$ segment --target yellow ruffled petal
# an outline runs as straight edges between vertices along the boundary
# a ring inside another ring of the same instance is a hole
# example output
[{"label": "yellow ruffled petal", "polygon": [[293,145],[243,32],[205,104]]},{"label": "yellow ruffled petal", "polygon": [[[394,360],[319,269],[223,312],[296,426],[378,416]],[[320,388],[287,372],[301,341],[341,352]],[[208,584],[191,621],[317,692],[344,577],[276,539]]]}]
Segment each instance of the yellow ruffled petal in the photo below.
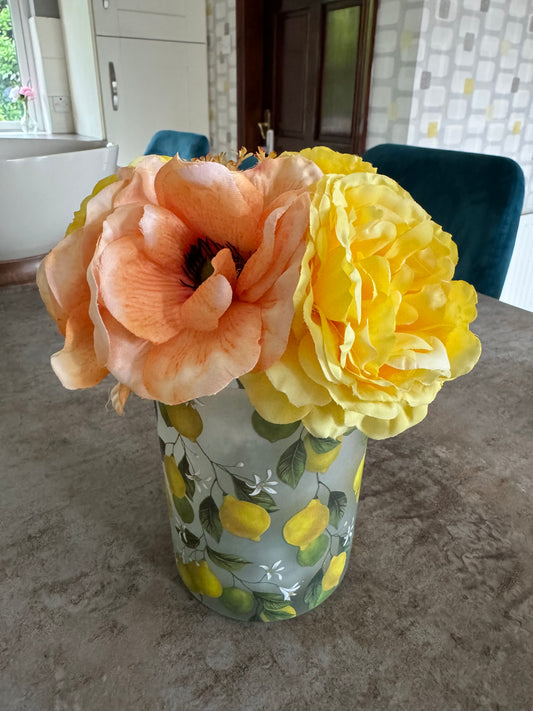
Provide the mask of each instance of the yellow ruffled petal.
[{"label": "yellow ruffled petal", "polygon": [[299,154],[308,159],[313,161],[324,173],[330,173],[349,174],[355,172],[376,172],[376,168],[369,163],[362,160],[360,156],[349,154],[342,154],[334,151],[326,147],[321,146],[317,147],[303,149]]},{"label": "yellow ruffled petal", "polygon": [[259,414],[266,420],[275,424],[287,424],[301,420],[310,410],[310,406],[298,408],[291,404],[291,403],[285,394],[275,388],[267,377],[265,372],[259,373],[250,373],[239,378],[240,381],[246,390],[250,401]]}]

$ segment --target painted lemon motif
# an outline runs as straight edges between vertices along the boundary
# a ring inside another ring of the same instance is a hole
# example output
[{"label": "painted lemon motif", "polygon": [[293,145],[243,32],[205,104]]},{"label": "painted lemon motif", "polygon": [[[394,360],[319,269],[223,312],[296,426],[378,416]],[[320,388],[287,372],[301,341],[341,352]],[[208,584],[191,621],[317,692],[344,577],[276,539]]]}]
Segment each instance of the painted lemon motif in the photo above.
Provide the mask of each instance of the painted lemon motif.
[{"label": "painted lemon motif", "polygon": [[172,494],[179,498],[184,498],[186,490],[185,482],[173,455],[164,457],[164,466],[168,483]]},{"label": "painted lemon motif", "polygon": [[170,495],[168,491],[165,486],[165,494],[166,498],[169,517],[172,519],[174,512]]},{"label": "painted lemon motif", "polygon": [[181,434],[185,437],[195,442],[203,430],[203,422],[198,412],[191,403],[184,403],[176,405],[170,405],[166,407],[168,415],[173,427]]},{"label": "painted lemon motif", "polygon": [[317,538],[304,549],[300,549],[297,555],[297,561],[299,565],[309,567],[315,565],[324,555],[329,545],[330,539],[327,534],[322,534]]},{"label": "painted lemon motif", "polygon": [[207,561],[203,560],[199,561],[192,561],[188,563],[184,563],[181,557],[177,556],[177,563],[178,571],[184,583],[192,593],[196,593],[203,594],[210,597],[217,598],[221,596],[223,591],[221,583],[209,568]]},{"label": "painted lemon motif", "polygon": [[353,489],[357,500],[359,500],[360,491],[361,487],[365,455],[363,457],[360,463],[355,476],[353,484]]},{"label": "painted lemon motif", "polygon": [[297,546],[304,550],[323,533],[329,522],[329,509],[317,499],[312,499],[307,506],[287,521],[283,529],[283,535],[286,541],[291,545]]},{"label": "painted lemon motif", "polygon": [[262,534],[269,528],[271,521],[270,516],[265,509],[258,505],[245,501],[241,501],[230,495],[226,495],[219,511],[220,520],[224,529],[233,535],[249,539],[255,541],[259,541]]},{"label": "painted lemon motif", "polygon": [[346,563],[346,552],[342,552],[342,553],[332,558],[322,580],[322,586],[324,591],[328,591],[335,587],[338,584]]},{"label": "painted lemon motif", "polygon": [[272,621],[276,619],[287,619],[296,616],[296,611],[293,606],[287,605],[283,607],[276,610],[276,612],[269,615],[268,611],[261,612],[259,616],[261,620],[267,622]]},{"label": "painted lemon motif", "polygon": [[250,592],[236,587],[227,587],[222,590],[221,600],[225,607],[232,612],[239,614],[245,614],[251,612],[254,606],[254,597]]},{"label": "painted lemon motif", "polygon": [[311,441],[307,435],[304,439],[304,445],[306,452],[306,463],[305,468],[309,471],[325,473],[338,456],[341,450],[341,442],[335,447],[327,452],[321,453],[315,452],[311,444]]},{"label": "painted lemon motif", "polygon": [[190,570],[191,563],[185,564],[180,556],[176,554],[176,562],[179,574],[183,582],[186,586],[191,592],[196,592],[194,579],[192,573]]}]

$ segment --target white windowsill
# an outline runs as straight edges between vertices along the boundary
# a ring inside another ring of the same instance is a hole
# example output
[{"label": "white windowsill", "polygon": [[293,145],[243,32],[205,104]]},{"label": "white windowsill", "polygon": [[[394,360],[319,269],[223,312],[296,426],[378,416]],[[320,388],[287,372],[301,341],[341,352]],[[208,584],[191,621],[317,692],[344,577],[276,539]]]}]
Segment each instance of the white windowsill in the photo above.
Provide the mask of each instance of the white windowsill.
[{"label": "white windowsill", "polygon": [[106,143],[105,139],[88,136],[82,136],[78,134],[69,134],[63,133],[59,134],[55,134],[43,132],[38,132],[30,133],[14,130],[8,130],[4,131],[0,131],[0,139],[4,138],[15,139],[27,139],[32,140],[36,139],[45,140],[70,140],[68,141],[79,140],[80,142],[91,141],[97,141],[102,142],[104,146]]}]

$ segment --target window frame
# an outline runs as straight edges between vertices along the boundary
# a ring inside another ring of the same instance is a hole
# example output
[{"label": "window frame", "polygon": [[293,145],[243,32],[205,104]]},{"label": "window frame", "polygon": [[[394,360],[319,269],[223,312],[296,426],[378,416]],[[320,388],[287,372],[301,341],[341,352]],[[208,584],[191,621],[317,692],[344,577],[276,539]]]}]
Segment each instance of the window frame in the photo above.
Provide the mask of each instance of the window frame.
[{"label": "window frame", "polygon": [[[7,0],[10,10],[13,32],[21,79],[21,85],[26,85],[29,81],[37,96],[33,101],[34,111],[34,117],[37,123],[38,130],[42,130],[44,125],[42,105],[43,98],[39,89],[36,65],[31,36],[29,21],[30,13],[28,0]],[[13,131],[17,132],[21,131],[21,121],[0,121],[0,132]]]}]

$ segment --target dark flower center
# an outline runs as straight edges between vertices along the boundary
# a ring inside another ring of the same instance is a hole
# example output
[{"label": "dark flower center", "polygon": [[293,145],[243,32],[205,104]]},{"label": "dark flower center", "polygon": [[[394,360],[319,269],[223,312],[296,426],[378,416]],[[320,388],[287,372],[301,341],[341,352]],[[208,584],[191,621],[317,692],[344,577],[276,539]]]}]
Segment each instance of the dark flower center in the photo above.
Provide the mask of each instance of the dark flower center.
[{"label": "dark flower center", "polygon": [[185,257],[183,268],[184,274],[188,280],[181,279],[182,284],[195,290],[214,272],[214,268],[212,264],[212,260],[218,252],[225,248],[230,250],[236,269],[238,276],[246,263],[246,260],[240,253],[235,246],[228,242],[221,244],[208,237],[198,238],[196,243],[191,246]]}]

